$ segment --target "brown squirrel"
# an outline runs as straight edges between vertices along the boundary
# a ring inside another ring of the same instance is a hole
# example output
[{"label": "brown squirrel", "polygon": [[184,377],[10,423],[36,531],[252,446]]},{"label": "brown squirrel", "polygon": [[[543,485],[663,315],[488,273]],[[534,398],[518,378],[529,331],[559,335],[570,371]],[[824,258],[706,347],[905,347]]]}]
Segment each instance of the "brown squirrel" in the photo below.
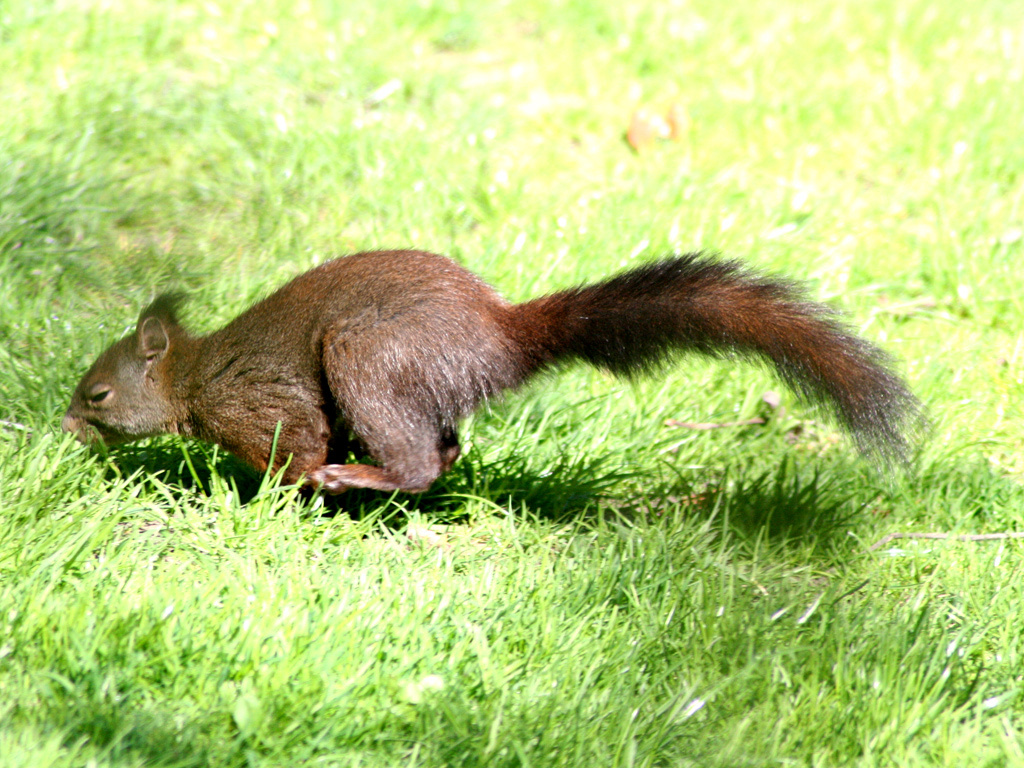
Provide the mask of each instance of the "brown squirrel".
[{"label": "brown squirrel", "polygon": [[[287,464],[283,480],[337,493],[353,487],[421,492],[450,467],[460,453],[457,424],[483,401],[562,361],[580,359],[627,377],[651,369],[675,351],[695,351],[709,356],[748,355],[771,363],[781,378],[807,400],[829,406],[863,452],[886,460],[906,457],[905,433],[920,419],[920,404],[888,366],[884,352],[850,333],[825,306],[806,301],[790,283],[749,273],[736,263],[690,254],[646,264],[599,283],[565,290],[520,304],[509,304],[479,278],[444,256],[412,250],[361,253],[329,261],[299,276],[213,334],[193,337],[176,320],[179,295],[162,295],[140,314],[135,332],[107,348],[77,386],[61,426],[84,442],[98,438],[109,445],[163,433],[177,433],[216,443],[262,472],[269,466],[276,437],[275,469]],[[364,451],[376,464],[342,463],[350,450]]]}]

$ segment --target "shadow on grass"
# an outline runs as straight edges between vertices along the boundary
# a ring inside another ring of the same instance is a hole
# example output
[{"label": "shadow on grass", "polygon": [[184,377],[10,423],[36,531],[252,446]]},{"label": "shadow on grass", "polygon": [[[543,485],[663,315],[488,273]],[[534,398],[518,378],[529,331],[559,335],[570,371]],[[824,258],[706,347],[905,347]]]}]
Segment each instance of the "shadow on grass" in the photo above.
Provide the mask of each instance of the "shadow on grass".
[{"label": "shadow on grass", "polygon": [[867,509],[878,500],[877,489],[865,484],[862,472],[853,464],[808,462],[805,466],[787,456],[777,465],[767,468],[733,467],[714,476],[682,477],[660,488],[646,490],[643,497],[617,505],[620,513],[629,520],[653,520],[674,515],[710,521],[710,528],[737,543],[749,554],[766,546],[787,549],[792,547],[819,556],[831,555],[851,542],[847,534],[867,513]]},{"label": "shadow on grass", "polygon": [[721,525],[749,549],[756,548],[762,541],[778,547],[796,544],[811,547],[817,554],[833,550],[863,513],[871,500],[863,498],[863,485],[835,466],[798,467],[795,462],[787,458],[776,467],[754,474],[740,468],[710,487],[701,502],[695,505],[694,513],[702,516],[714,515]]},{"label": "shadow on grass", "polygon": [[[527,459],[509,456],[496,463],[483,466],[472,457],[463,457],[426,492],[419,494],[396,494],[355,488],[337,496],[324,495],[323,504],[315,514],[347,514],[357,519],[378,514],[389,499],[400,499],[402,503],[388,505],[396,516],[415,511],[448,523],[463,517],[467,499],[476,498],[513,510],[526,508],[543,518],[558,520],[575,518],[605,501],[611,488],[632,474],[609,469],[607,459],[565,458],[539,473],[529,468]],[[161,440],[150,444],[117,446],[109,451],[112,464],[107,471],[110,478],[140,473],[141,484],[154,477],[174,494],[210,493],[215,475],[233,484],[241,504],[249,504],[265,485],[264,477],[230,455],[206,445],[190,443],[178,449],[172,442]]]},{"label": "shadow on grass", "polygon": [[188,725],[175,724],[174,716],[149,709],[139,709],[91,700],[54,712],[49,727],[63,734],[62,742],[73,751],[84,744],[89,744],[100,753],[100,764],[119,765],[143,765],[155,768],[202,768],[213,763],[211,752],[194,728]]},{"label": "shadow on grass", "polygon": [[248,466],[229,455],[204,445],[189,444],[179,448],[169,441],[159,440],[148,444],[128,444],[108,449],[111,464],[107,469],[108,478],[113,479],[119,476],[128,476],[138,473],[142,484],[156,478],[174,494],[184,496],[198,490],[202,494],[209,496],[215,474],[233,483],[243,504],[250,502],[260,490],[263,478]]},{"label": "shadow on grass", "polygon": [[[396,527],[413,511],[442,524],[465,519],[467,500],[477,499],[513,512],[529,510],[530,515],[557,522],[586,521],[611,512],[629,521],[655,521],[669,513],[712,520],[712,526],[752,548],[764,543],[781,546],[810,544],[815,551],[831,550],[876,498],[876,489],[864,483],[863,470],[851,464],[813,460],[801,465],[790,457],[770,468],[737,467],[711,477],[706,473],[652,477],[612,465],[608,457],[563,457],[540,472],[530,466],[530,458],[512,454],[487,465],[471,454],[463,458],[427,492],[420,494],[392,494],[356,488],[338,496],[324,496],[322,505],[310,506],[310,515],[347,515],[357,520],[375,516]],[[120,473],[154,474],[172,492],[209,494],[214,474],[231,482],[244,506],[265,486],[263,477],[229,455],[204,445],[186,444],[183,451],[161,441],[147,446],[124,446],[112,454]],[[623,489],[643,485],[640,494]]]}]

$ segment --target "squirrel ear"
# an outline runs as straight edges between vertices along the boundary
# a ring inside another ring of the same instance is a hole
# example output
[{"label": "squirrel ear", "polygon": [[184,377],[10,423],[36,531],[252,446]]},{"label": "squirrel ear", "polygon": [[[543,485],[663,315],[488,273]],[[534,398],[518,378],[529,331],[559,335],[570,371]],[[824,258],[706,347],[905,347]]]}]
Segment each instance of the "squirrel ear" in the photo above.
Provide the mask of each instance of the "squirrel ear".
[{"label": "squirrel ear", "polygon": [[169,337],[160,319],[156,317],[148,317],[140,321],[137,331],[139,349],[146,359],[147,363],[155,362],[164,356],[169,346]]},{"label": "squirrel ear", "polygon": [[144,355],[148,364],[157,361],[165,354],[170,344],[171,329],[176,328],[178,324],[176,314],[177,307],[185,298],[184,293],[161,294],[142,312],[138,321],[136,334],[140,353]]}]

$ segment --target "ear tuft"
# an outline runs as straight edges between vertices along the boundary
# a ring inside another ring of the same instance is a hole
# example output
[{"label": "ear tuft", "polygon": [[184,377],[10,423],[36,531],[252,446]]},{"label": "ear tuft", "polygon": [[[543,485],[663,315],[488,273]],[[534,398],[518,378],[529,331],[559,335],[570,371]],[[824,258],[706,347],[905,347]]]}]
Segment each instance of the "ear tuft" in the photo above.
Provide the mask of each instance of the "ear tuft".
[{"label": "ear tuft", "polygon": [[160,294],[151,304],[142,311],[139,318],[138,325],[140,330],[146,318],[155,318],[159,320],[166,326],[178,326],[177,311],[179,307],[186,299],[186,294],[179,292]]}]

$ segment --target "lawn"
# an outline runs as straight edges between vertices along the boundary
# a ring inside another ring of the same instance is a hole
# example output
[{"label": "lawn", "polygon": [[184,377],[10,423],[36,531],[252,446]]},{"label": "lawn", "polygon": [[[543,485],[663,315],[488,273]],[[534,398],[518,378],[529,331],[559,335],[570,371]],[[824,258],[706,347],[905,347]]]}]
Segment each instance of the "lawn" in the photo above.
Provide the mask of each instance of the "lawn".
[{"label": "lawn", "polygon": [[[1024,266],[1024,18],[1015,2],[752,0],[735,8],[706,0],[422,2],[44,0],[0,4],[0,767],[175,766],[1024,766],[1024,540],[977,536],[1024,531]],[[187,290],[184,322],[197,332],[211,331],[297,273],[345,252],[402,246],[445,252],[517,301],[600,277],[668,253],[706,250],[803,281],[812,297],[840,310],[859,333],[890,351],[929,415],[908,467],[874,467],[834,426],[755,365],[686,358],[637,383],[579,366],[549,374],[479,412],[463,426],[463,458],[426,494],[310,496],[250,471],[219,449],[166,436],[99,453],[59,432],[72,388],[97,354],[127,331],[158,290]],[[673,117],[674,135],[631,146],[625,135],[635,113]],[[949,533],[947,539],[883,538],[922,531]]]}]

